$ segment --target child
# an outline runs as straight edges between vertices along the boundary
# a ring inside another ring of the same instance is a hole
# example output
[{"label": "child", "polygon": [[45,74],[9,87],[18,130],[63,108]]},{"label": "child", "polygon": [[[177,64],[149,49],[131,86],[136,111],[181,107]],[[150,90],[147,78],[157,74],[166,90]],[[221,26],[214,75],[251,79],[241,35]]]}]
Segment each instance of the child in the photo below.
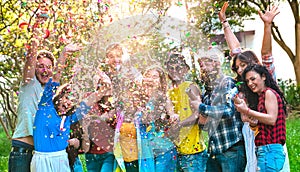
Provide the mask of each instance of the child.
[{"label": "child", "polygon": [[[72,90],[70,84],[66,84],[62,86],[57,90],[59,78],[62,72],[58,72],[53,76],[53,80],[51,79],[46,83],[42,98],[39,104],[34,123],[34,130],[33,135],[35,147],[35,153],[32,158],[31,167],[31,172],[40,171],[51,171],[56,172],[60,171],[65,172],[70,170],[66,149],[68,144],[70,129],[70,125],[79,119],[90,110],[90,106],[104,96],[110,93],[110,81],[108,77],[102,79],[108,84],[92,94],[79,104],[81,105],[75,110],[75,107],[77,96]],[[55,92],[57,93],[53,99]]]}]

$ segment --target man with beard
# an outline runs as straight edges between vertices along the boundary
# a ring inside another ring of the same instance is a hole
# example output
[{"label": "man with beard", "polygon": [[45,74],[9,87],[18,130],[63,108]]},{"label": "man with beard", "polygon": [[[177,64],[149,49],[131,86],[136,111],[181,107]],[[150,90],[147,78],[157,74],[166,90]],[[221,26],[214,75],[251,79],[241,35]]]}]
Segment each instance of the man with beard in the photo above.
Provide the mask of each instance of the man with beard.
[{"label": "man with beard", "polygon": [[235,109],[234,104],[232,99],[228,97],[230,90],[235,88],[235,81],[231,78],[221,73],[221,60],[217,53],[213,49],[209,50],[207,54],[198,60],[200,67],[201,73],[200,77],[204,83],[205,87],[205,90],[200,99],[195,96],[191,96],[189,95],[193,111],[199,111],[199,116],[207,117],[207,122],[203,127],[208,130],[209,138],[209,144],[208,151],[210,155],[207,162],[207,171],[214,171],[225,172],[223,171],[237,172],[244,171],[246,163],[245,150],[242,133],[243,122],[241,120],[240,115]]}]

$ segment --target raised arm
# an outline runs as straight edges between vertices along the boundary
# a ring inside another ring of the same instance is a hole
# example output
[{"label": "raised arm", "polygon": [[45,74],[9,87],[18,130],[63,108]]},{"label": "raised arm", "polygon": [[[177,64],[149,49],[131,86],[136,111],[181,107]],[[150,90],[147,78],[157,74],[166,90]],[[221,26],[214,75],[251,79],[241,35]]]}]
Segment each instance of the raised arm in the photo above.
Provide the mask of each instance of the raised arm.
[{"label": "raised arm", "polygon": [[268,6],[264,14],[262,11],[258,11],[258,13],[261,19],[264,23],[264,32],[262,44],[261,53],[262,56],[267,55],[271,55],[272,53],[272,41],[271,32],[272,22],[276,15],[280,13],[278,6],[271,6],[273,7]]},{"label": "raised arm", "polygon": [[225,2],[222,7],[220,12],[218,13],[220,22],[221,22],[223,27],[224,33],[225,38],[228,45],[232,53],[233,52],[240,48],[240,43],[237,38],[232,31],[230,27],[229,23],[226,18],[226,14],[225,13],[228,6],[229,5],[228,2]]},{"label": "raised arm", "polygon": [[29,48],[27,52],[25,64],[23,70],[23,80],[22,80],[24,84],[26,84],[30,82],[33,78],[35,76],[35,72],[37,60],[37,50],[40,42],[38,37],[39,33],[37,28],[34,28],[33,31],[33,36],[30,40],[28,44],[29,46]]},{"label": "raised arm", "polygon": [[65,68],[65,64],[68,54],[71,53],[81,50],[83,48],[78,44],[71,44],[73,43],[66,45],[60,55],[60,56],[57,60],[57,62],[54,69],[53,81],[55,82],[59,82],[60,78],[64,68]]},{"label": "raised arm", "polygon": [[275,80],[276,80],[275,67],[274,63],[274,59],[272,56],[272,43],[271,32],[272,22],[275,16],[280,13],[278,7],[276,6],[272,6],[271,9],[268,5],[266,12],[264,13],[263,13],[260,11],[257,12],[264,23],[264,34],[262,44],[261,54],[262,56],[262,61],[263,65],[267,67],[268,70],[272,75],[274,79]]},{"label": "raised arm", "polygon": [[[49,18],[41,15],[41,14],[45,14],[48,12],[41,9],[40,10],[40,14],[37,15],[36,16],[34,25],[33,23],[32,32],[32,37],[29,41],[28,45],[29,45],[28,51],[27,52],[25,64],[23,70],[23,83],[26,84],[30,82],[34,77],[36,73],[37,56],[38,54],[37,53],[40,41],[40,39],[43,39],[41,35],[41,29],[38,27],[41,25]],[[43,3],[39,4],[42,6]]]}]

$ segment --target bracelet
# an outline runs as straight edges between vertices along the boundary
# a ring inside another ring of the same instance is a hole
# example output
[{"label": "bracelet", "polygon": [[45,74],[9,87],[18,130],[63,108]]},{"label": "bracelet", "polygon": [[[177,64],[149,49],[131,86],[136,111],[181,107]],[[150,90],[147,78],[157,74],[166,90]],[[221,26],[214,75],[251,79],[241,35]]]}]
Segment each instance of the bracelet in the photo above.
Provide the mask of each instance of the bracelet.
[{"label": "bracelet", "polygon": [[225,20],[221,22],[223,24],[227,22],[227,20]]},{"label": "bracelet", "polygon": [[223,27],[223,30],[225,30],[225,29],[230,27],[231,26],[227,25]]}]

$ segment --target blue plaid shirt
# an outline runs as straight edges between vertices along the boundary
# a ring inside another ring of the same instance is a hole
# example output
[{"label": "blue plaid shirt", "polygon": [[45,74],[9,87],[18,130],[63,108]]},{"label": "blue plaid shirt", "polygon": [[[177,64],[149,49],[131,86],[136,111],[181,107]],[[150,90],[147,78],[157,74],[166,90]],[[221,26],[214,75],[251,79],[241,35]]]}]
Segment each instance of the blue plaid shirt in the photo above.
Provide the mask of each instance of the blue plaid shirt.
[{"label": "blue plaid shirt", "polygon": [[208,123],[204,126],[207,128],[209,136],[209,147],[208,152],[213,155],[219,154],[224,152],[236,143],[241,140],[243,140],[242,131],[243,122],[241,120],[239,112],[235,110],[234,104],[232,99],[226,97],[232,88],[236,87],[235,82],[232,78],[228,77],[222,77],[211,93],[204,93],[202,97],[202,102],[199,106],[199,113],[205,116],[208,116]]}]

